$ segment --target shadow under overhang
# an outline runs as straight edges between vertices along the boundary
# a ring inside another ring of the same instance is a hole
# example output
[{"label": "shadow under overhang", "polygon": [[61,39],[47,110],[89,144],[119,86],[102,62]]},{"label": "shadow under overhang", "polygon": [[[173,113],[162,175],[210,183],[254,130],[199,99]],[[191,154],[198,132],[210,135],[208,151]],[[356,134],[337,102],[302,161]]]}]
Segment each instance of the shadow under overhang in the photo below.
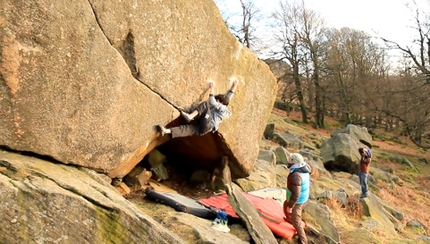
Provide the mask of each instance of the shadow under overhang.
[{"label": "shadow under overhang", "polygon": [[[233,179],[242,178],[248,176],[244,169],[243,169],[222,135],[218,132],[210,132],[202,136],[192,136],[179,138],[169,139],[169,135],[165,135],[161,140],[161,144],[156,149],[166,156],[167,162],[170,166],[175,167],[189,168],[191,170],[197,168],[204,168],[210,171],[221,165],[222,159],[226,155],[228,158],[229,165]],[[184,123],[183,119],[179,118],[166,125],[168,126],[165,127],[170,128]]]}]

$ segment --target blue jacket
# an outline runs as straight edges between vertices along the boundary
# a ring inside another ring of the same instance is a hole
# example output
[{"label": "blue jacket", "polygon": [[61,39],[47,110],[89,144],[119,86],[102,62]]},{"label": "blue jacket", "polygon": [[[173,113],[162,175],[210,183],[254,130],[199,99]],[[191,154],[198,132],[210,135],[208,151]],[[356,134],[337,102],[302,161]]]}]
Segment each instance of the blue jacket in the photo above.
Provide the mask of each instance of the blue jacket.
[{"label": "blue jacket", "polygon": [[300,168],[292,168],[288,176],[287,183],[287,193],[288,207],[293,208],[295,204],[302,204],[308,201],[309,197],[310,189],[310,175],[309,166],[305,166]]}]

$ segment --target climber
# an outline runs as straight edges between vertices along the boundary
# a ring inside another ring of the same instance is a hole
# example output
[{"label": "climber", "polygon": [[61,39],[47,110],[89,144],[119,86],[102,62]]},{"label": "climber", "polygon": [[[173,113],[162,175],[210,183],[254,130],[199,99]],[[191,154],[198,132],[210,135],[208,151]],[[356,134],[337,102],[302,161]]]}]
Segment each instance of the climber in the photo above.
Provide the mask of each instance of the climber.
[{"label": "climber", "polygon": [[[157,125],[157,129],[161,136],[168,134],[173,138],[192,136],[197,135],[202,136],[208,133],[217,131],[220,123],[231,116],[232,112],[228,109],[228,105],[237,87],[238,82],[235,78],[229,91],[226,95],[222,94],[214,96],[214,81],[209,82],[209,86],[210,92],[209,99],[201,103],[190,113],[188,113],[181,111],[181,115],[187,122],[187,124],[178,126],[177,127],[167,128],[161,125]],[[197,124],[190,124],[192,120],[197,120]]]}]

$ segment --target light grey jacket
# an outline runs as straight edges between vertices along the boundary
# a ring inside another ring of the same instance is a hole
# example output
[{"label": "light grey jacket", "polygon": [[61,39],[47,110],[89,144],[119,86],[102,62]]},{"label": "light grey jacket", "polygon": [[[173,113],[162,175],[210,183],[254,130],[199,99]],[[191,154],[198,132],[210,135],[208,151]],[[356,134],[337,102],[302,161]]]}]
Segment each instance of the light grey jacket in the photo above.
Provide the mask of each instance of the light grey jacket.
[{"label": "light grey jacket", "polygon": [[[219,125],[224,119],[228,118],[233,114],[229,110],[227,106],[221,103],[216,101],[215,97],[212,93],[209,97],[209,101],[211,114],[211,123],[213,130],[213,132],[217,131],[219,127]],[[232,98],[234,93],[232,91],[228,91],[226,99],[229,101]]]}]

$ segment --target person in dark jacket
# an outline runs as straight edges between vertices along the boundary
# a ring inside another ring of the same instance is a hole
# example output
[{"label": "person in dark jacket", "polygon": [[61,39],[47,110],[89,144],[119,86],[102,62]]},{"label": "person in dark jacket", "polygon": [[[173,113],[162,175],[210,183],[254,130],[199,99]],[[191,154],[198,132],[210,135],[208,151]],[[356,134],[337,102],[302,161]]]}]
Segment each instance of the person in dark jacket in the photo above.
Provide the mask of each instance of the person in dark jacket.
[{"label": "person in dark jacket", "polygon": [[298,153],[292,153],[290,156],[290,161],[287,166],[290,170],[287,180],[287,197],[283,208],[286,220],[292,224],[295,228],[297,232],[299,239],[299,243],[303,244],[307,244],[308,242],[306,234],[302,225],[302,221],[301,217],[303,204],[307,202],[309,198],[310,186],[310,177],[311,169],[309,165],[305,162],[303,156]]},{"label": "person in dark jacket", "polygon": [[[171,134],[172,138],[184,137],[197,135],[202,136],[208,133],[217,131],[221,122],[225,119],[229,118],[232,114],[228,108],[228,105],[237,87],[238,82],[235,78],[229,91],[226,95],[221,94],[214,96],[214,81],[209,83],[210,92],[209,99],[199,104],[195,110],[189,114],[181,110],[181,116],[186,120],[188,124],[177,126],[178,127],[166,128],[161,125],[156,126],[162,137],[166,134]],[[193,119],[198,119],[197,124],[189,124]]]},{"label": "person in dark jacket", "polygon": [[359,179],[361,187],[361,194],[360,198],[362,199],[367,197],[368,195],[368,176],[370,169],[370,164],[372,160],[372,153],[370,149],[359,148],[358,150],[361,157],[360,159],[359,168]]}]

